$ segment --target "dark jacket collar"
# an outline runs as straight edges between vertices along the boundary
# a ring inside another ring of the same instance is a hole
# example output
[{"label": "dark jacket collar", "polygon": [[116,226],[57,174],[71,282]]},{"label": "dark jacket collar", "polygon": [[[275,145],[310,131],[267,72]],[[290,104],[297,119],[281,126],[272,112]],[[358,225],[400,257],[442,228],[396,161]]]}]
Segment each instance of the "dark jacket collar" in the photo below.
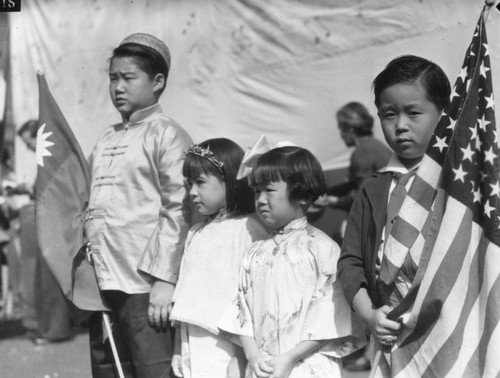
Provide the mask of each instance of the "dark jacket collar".
[{"label": "dark jacket collar", "polygon": [[382,172],[376,173],[375,177],[366,183],[363,188],[366,194],[366,196],[373,210],[372,214],[377,228],[383,228],[386,218],[388,195],[393,176],[391,172]]}]

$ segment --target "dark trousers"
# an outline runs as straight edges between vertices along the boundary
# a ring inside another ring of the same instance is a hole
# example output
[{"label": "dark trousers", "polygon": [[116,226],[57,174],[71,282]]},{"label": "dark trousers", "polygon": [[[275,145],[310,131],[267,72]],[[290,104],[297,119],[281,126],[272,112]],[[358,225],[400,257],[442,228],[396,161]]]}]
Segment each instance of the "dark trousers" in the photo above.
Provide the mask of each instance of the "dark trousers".
[{"label": "dark trousers", "polygon": [[[118,291],[107,291],[105,297],[112,310],[110,314],[113,335],[124,374],[128,378],[166,378],[170,376],[171,359],[173,350],[173,342],[172,333],[170,329],[165,332],[158,332],[149,326],[147,314],[149,302],[149,294],[128,294]],[[104,340],[102,312],[92,314],[89,320],[89,331],[92,373],[93,378],[115,378],[119,377],[112,352],[109,337]]]}]

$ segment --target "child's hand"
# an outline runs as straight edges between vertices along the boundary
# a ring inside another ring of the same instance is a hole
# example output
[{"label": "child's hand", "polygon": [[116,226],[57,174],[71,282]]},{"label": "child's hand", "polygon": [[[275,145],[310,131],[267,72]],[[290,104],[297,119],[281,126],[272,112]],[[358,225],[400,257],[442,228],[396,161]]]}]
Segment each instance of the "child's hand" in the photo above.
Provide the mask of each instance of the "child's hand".
[{"label": "child's hand", "polygon": [[286,354],[281,354],[274,357],[267,362],[274,370],[273,375],[272,373],[271,378],[286,378],[289,376],[295,365],[295,363],[292,358],[291,358]]},{"label": "child's hand", "polygon": [[387,346],[390,346],[397,339],[399,332],[401,328],[401,324],[395,321],[387,319],[387,314],[393,309],[387,305],[373,311],[373,313],[368,325],[372,334],[380,344]]},{"label": "child's hand", "polygon": [[267,354],[259,350],[256,355],[249,358],[249,364],[254,374],[259,378],[266,378],[270,377],[274,370],[268,363],[271,357]]},{"label": "child's hand", "polygon": [[168,321],[170,306],[174,290],[174,285],[166,281],[156,280],[152,285],[149,297],[148,319],[150,326],[154,328],[158,331],[165,331],[168,327]]},{"label": "child's hand", "polygon": [[183,377],[182,364],[182,359],[181,355],[177,354],[173,354],[171,363],[172,369],[173,372],[176,377]]}]

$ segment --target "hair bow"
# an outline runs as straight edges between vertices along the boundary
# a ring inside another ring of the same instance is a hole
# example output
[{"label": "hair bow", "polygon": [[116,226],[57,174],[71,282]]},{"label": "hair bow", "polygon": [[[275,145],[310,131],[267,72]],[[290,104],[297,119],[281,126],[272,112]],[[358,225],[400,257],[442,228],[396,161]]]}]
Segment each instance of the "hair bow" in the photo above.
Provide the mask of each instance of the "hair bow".
[{"label": "hair bow", "polygon": [[265,153],[275,148],[283,147],[288,146],[297,146],[293,143],[288,141],[281,141],[271,146],[267,139],[265,135],[261,135],[252,147],[247,149],[244,155],[237,174],[237,179],[239,180],[244,178],[248,176],[252,171],[259,157]]}]

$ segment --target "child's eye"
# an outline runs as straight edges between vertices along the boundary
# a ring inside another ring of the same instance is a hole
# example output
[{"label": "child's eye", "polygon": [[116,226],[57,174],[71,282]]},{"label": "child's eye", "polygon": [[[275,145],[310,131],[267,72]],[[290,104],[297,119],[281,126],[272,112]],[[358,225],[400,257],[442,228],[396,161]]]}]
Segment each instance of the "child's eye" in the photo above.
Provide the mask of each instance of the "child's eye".
[{"label": "child's eye", "polygon": [[383,118],[387,119],[391,119],[395,117],[395,113],[393,112],[387,112],[383,114]]}]

